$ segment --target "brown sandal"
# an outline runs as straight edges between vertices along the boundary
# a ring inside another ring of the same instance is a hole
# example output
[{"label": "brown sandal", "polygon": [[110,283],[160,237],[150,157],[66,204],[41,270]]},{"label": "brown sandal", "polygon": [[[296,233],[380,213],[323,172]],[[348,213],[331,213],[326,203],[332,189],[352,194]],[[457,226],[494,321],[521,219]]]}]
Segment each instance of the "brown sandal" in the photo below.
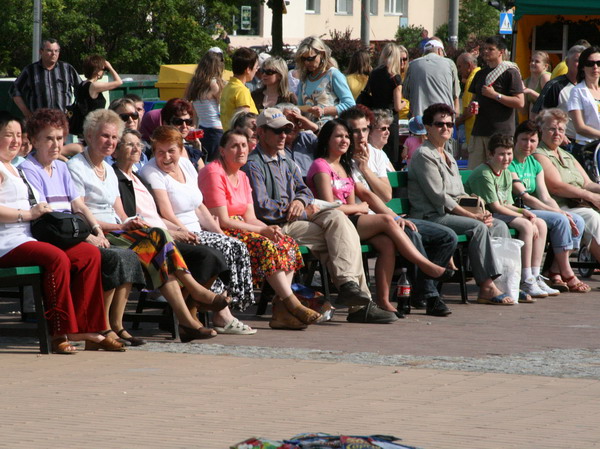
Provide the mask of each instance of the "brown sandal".
[{"label": "brown sandal", "polygon": [[554,289],[558,290],[562,293],[570,290],[568,285],[563,279],[560,273],[550,272],[549,270],[544,276],[550,279],[550,287]]},{"label": "brown sandal", "polygon": [[570,292],[577,293],[587,293],[591,291],[591,287],[588,285],[582,282],[574,275],[574,276],[564,280]]},{"label": "brown sandal", "polygon": [[60,338],[62,339],[57,339],[52,341],[52,353],[57,354],[61,354],[68,355],[77,353],[77,350],[68,340]]}]

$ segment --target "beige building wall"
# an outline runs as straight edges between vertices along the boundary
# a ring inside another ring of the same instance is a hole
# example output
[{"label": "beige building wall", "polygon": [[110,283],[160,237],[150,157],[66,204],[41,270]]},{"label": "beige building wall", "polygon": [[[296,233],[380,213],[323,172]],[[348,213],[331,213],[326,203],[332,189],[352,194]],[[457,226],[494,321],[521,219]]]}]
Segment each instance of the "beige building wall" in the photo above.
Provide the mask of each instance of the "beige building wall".
[{"label": "beige building wall", "polygon": [[[301,41],[304,37],[314,35],[321,36],[328,39],[332,30],[344,31],[350,27],[353,38],[360,38],[360,16],[361,0],[353,0],[353,11],[351,15],[335,13],[335,0],[320,0],[320,12],[316,13],[305,12],[306,0],[292,0],[287,7],[288,13],[283,16],[283,25],[284,43],[294,45]],[[422,26],[428,30],[432,36],[438,26],[448,21],[449,9],[449,0],[408,0],[408,9],[407,20],[409,25]],[[377,15],[370,15],[370,40],[390,40],[394,38],[397,29],[401,22],[402,16],[385,13],[385,0],[377,0]],[[261,18],[261,36],[230,36],[233,46],[271,45],[271,26],[272,16],[270,8],[262,5]]]}]

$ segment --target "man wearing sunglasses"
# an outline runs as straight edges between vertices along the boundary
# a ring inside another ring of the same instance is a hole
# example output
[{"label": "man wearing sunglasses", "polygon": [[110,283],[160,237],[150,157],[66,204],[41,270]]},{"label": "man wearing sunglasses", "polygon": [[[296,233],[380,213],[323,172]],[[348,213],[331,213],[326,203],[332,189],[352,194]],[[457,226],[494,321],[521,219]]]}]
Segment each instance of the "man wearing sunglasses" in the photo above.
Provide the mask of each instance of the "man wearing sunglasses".
[{"label": "man wearing sunglasses", "polygon": [[307,246],[316,257],[327,266],[333,282],[338,290],[338,302],[351,307],[350,312],[354,313],[367,306],[363,322],[376,323],[390,323],[398,319],[394,314],[380,309],[372,303],[363,269],[360,240],[354,226],[345,214],[333,208],[321,210],[313,204],[314,196],[302,179],[298,167],[284,152],[286,136],[294,126],[278,108],[267,108],[258,116],[257,121],[259,142],[254,152],[249,155],[247,164],[243,168],[251,182],[255,211],[257,218],[267,223],[280,225],[283,232],[294,238],[298,244]]},{"label": "man wearing sunglasses", "polygon": [[469,91],[474,94],[473,100],[479,102],[479,110],[476,117],[468,147],[468,168],[473,169],[486,161],[489,139],[493,134],[514,135],[516,110],[524,106],[523,82],[518,67],[510,62],[503,61],[507,49],[506,44],[502,38],[494,36],[486,39],[483,48],[483,58],[487,66],[479,71],[475,76],[470,87]]}]

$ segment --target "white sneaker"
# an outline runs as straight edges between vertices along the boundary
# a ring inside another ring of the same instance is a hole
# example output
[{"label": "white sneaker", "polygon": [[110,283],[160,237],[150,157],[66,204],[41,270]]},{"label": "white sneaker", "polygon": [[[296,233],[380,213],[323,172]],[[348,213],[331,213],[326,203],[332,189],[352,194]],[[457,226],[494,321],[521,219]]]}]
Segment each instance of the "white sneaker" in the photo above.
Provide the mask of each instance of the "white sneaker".
[{"label": "white sneaker", "polygon": [[558,296],[560,293],[560,291],[556,289],[552,288],[545,283],[549,279],[547,278],[546,278],[541,275],[539,275],[536,280],[539,287],[550,296]]},{"label": "white sneaker", "polygon": [[544,298],[549,296],[549,294],[541,288],[533,277],[521,282],[520,289],[527,293],[533,298]]}]

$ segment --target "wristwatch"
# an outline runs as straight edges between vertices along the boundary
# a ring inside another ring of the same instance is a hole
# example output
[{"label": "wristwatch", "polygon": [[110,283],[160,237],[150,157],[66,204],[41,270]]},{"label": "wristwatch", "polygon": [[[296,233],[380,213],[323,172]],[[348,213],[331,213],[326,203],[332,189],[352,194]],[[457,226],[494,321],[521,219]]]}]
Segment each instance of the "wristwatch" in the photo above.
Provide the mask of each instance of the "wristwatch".
[{"label": "wristwatch", "polygon": [[496,97],[497,101],[500,101],[502,98],[502,94],[498,94]]}]

